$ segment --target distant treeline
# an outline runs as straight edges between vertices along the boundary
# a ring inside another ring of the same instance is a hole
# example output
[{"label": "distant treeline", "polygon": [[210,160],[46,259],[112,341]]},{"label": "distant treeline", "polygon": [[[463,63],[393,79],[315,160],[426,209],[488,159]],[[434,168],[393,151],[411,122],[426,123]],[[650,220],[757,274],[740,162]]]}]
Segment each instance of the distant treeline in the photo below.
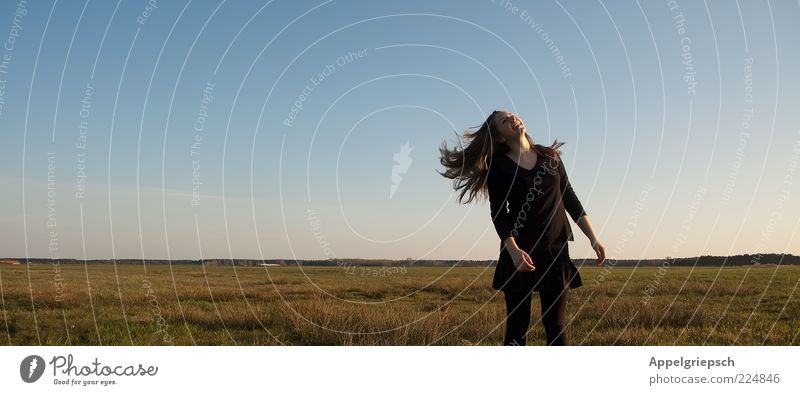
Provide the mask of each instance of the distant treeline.
[{"label": "distant treeline", "polygon": [[[447,267],[451,266],[472,267],[482,267],[495,265],[497,260],[416,260],[409,258],[401,260],[346,258],[313,260],[273,259],[264,260],[254,259],[207,259],[203,261],[197,260],[139,260],[135,259],[101,260],[92,260],[62,259],[58,260],[58,264],[94,264],[169,265],[195,265],[255,267],[260,266],[326,266],[331,267],[340,266],[344,267],[359,266],[386,267]],[[800,256],[789,254],[765,253],[767,254],[749,254],[729,256],[717,256],[703,255],[699,257],[674,258],[668,257],[661,259],[608,259],[605,265],[612,266],[740,266],[766,264],[795,265],[800,264]],[[53,260],[49,258],[9,258],[0,260],[0,264],[52,264]],[[578,266],[595,266],[595,258],[582,259],[578,258],[573,258],[573,262]]]},{"label": "distant treeline", "polygon": [[[800,256],[789,254],[766,253],[764,254],[750,254],[727,256],[720,256],[704,255],[697,257],[690,257],[680,258],[666,257],[662,259],[644,259],[640,260],[632,259],[609,259],[606,265],[627,266],[738,266],[771,264],[790,265],[796,265],[800,264]],[[576,265],[594,265],[595,259],[572,259]]]}]

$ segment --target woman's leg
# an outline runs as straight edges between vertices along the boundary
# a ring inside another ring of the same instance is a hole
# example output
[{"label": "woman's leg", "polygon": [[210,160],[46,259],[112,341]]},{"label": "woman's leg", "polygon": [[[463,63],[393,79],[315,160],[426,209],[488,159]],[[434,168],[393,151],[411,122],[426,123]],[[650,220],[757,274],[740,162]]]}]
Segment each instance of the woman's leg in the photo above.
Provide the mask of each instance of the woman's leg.
[{"label": "woman's leg", "polygon": [[547,345],[569,345],[566,329],[566,323],[568,292],[568,288],[559,289],[559,287],[542,287],[539,293],[540,295],[542,318],[547,340]]},{"label": "woman's leg", "polygon": [[516,292],[504,291],[506,307],[506,330],[504,340],[504,345],[517,345],[522,346],[526,345],[526,335],[529,328],[531,313],[531,292]]}]

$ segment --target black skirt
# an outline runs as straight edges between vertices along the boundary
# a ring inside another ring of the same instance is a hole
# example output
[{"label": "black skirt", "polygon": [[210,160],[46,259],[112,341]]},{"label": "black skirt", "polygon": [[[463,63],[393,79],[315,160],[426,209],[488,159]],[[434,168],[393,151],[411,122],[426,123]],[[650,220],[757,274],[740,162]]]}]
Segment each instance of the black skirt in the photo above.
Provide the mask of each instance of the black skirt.
[{"label": "black skirt", "polygon": [[568,242],[561,245],[556,245],[543,249],[532,249],[527,251],[534,262],[536,269],[531,272],[518,272],[507,249],[502,248],[495,271],[492,284],[492,288],[499,290],[515,292],[536,292],[544,288],[554,290],[561,290],[567,288],[577,288],[583,285],[579,271],[569,256]]}]

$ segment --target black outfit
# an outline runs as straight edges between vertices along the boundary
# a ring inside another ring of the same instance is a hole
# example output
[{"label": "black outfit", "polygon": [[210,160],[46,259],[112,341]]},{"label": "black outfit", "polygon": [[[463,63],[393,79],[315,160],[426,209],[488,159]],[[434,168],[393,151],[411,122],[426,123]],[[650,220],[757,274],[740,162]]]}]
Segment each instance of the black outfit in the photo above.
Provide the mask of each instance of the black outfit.
[{"label": "black outfit", "polygon": [[[563,330],[568,289],[583,286],[580,274],[569,256],[567,241],[575,240],[567,218],[567,213],[576,223],[585,212],[570,184],[562,160],[545,154],[544,147],[535,145],[537,152],[537,164],[530,170],[520,166],[505,153],[492,156],[487,180],[492,220],[500,240],[500,253],[492,284],[492,288],[504,291],[507,306],[506,344],[513,341],[524,344],[524,337],[530,318],[530,298],[532,292],[539,292],[542,305],[543,321],[548,337],[548,344],[566,344],[566,336]],[[509,236],[514,236],[517,245],[530,255],[537,270],[530,272],[518,272],[509,253],[503,246],[503,240]]]},{"label": "black outfit", "polygon": [[[539,290],[542,315],[542,321],[545,331],[547,345],[569,345],[566,330],[566,313],[568,294],[568,287],[561,290],[550,288]],[[503,345],[517,345],[522,346],[526,345],[526,339],[531,317],[531,306],[532,292],[520,292],[504,291],[506,307],[506,329]]]}]

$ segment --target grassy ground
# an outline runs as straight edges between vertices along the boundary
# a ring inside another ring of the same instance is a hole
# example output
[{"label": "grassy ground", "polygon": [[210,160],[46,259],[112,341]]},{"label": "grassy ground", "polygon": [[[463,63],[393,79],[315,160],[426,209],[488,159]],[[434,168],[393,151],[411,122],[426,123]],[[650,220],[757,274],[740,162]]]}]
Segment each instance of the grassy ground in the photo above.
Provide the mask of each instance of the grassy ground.
[{"label": "grassy ground", "polygon": [[[0,344],[25,345],[282,345],[498,345],[502,340],[504,308],[502,296],[490,288],[492,268],[410,268],[398,273],[348,272],[341,268],[278,267],[262,268],[184,266],[148,266],[114,265],[0,265]],[[800,267],[767,267],[755,268],[625,268],[581,268],[584,286],[570,291],[569,336],[574,345],[800,345]],[[529,344],[544,344],[544,335],[539,318],[538,294],[535,298]]]}]

